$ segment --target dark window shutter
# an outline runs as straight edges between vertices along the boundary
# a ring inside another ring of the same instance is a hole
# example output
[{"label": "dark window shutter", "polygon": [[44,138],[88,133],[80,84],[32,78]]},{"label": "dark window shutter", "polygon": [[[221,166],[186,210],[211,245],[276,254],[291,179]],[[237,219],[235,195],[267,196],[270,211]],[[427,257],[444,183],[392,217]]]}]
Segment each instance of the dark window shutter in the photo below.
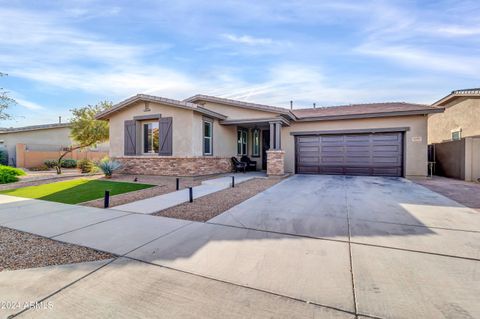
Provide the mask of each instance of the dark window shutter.
[{"label": "dark window shutter", "polygon": [[133,120],[128,120],[124,122],[124,155],[136,155],[136,128],[135,121]]},{"label": "dark window shutter", "polygon": [[171,156],[172,154],[172,144],[173,140],[172,135],[172,117],[164,117],[159,119],[159,155],[167,156]]}]

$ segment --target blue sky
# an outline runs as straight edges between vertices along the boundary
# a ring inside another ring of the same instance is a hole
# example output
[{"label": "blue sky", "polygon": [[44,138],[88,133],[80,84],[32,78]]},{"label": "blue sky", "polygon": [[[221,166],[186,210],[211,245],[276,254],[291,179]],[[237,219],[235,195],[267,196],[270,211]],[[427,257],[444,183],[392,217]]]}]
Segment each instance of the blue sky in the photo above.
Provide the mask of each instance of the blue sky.
[{"label": "blue sky", "polygon": [[117,102],[139,92],[180,99],[199,93],[287,107],[292,99],[295,107],[310,107],[313,102],[323,106],[353,103],[396,101],[431,103],[453,90],[480,86],[480,1],[344,1],[340,0],[296,1],[243,0],[237,1],[11,1],[0,1],[0,72],[9,73],[8,77],[0,78],[0,86],[8,89],[19,104],[11,109],[17,120],[0,122],[0,126],[16,126],[56,122],[58,117],[69,118],[69,109],[98,102],[105,99]]}]

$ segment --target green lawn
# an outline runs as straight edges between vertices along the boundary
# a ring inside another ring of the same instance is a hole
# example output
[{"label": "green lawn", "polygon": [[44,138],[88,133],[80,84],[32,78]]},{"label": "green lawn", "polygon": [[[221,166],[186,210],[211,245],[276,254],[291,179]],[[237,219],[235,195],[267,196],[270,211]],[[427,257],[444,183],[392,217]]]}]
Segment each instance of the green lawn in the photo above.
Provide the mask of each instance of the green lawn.
[{"label": "green lawn", "polygon": [[107,181],[103,180],[93,180],[81,178],[78,179],[26,187],[10,190],[0,191],[1,194],[30,198],[39,199],[56,202],[71,204],[76,204],[104,197],[105,190],[110,190],[110,195],[115,195],[148,188],[155,186],[145,184]]}]

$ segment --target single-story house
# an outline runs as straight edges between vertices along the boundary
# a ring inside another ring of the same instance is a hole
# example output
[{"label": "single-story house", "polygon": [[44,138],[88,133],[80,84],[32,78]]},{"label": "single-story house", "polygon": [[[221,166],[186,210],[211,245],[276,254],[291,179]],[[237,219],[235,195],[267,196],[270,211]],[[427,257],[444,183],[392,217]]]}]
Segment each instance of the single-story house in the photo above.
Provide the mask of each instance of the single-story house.
[{"label": "single-story house", "polygon": [[[70,137],[71,125],[68,123],[58,123],[6,128],[0,128],[0,147],[6,149],[8,153],[9,165],[25,168],[30,168],[37,167],[43,164],[45,160],[57,159],[61,151],[74,143]],[[102,143],[95,148],[95,152],[93,158],[101,158],[107,154],[108,150],[108,143]],[[88,150],[82,150],[65,157],[77,159],[89,156],[86,152]]]},{"label": "single-story house", "polygon": [[435,171],[437,174],[464,180],[469,181],[479,181],[480,177],[480,88],[470,89],[456,90],[434,103],[433,106],[445,109],[444,113],[430,114],[428,120],[428,141],[431,146],[432,160],[435,164]]},{"label": "single-story house", "polygon": [[291,109],[203,95],[196,95],[182,101],[142,94],[138,94],[115,105],[110,109],[98,114],[96,118],[110,121],[110,156],[123,163],[123,169],[125,173],[183,176],[194,176],[229,172],[232,168],[230,158],[246,155],[257,162],[257,168],[266,170],[268,175],[282,175],[288,173],[369,175],[390,176],[427,176],[427,115],[440,112],[444,109],[419,104],[401,103],[380,103],[299,109]]}]

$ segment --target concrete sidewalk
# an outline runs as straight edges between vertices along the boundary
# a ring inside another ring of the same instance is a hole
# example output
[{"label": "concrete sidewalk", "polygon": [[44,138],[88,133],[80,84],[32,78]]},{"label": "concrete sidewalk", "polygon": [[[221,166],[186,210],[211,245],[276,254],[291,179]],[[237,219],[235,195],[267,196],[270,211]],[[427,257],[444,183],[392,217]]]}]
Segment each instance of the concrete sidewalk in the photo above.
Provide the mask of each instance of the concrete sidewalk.
[{"label": "concrete sidewalk", "polygon": [[[127,212],[146,214],[151,214],[189,201],[189,189],[183,189],[178,191],[153,197],[114,207],[115,210],[119,210]],[[214,193],[227,188],[231,187],[232,176],[235,176],[235,183],[240,183],[258,177],[265,177],[264,172],[250,172],[246,173],[238,173],[227,176],[203,181],[200,186],[193,187],[193,198],[199,198]]]}]

